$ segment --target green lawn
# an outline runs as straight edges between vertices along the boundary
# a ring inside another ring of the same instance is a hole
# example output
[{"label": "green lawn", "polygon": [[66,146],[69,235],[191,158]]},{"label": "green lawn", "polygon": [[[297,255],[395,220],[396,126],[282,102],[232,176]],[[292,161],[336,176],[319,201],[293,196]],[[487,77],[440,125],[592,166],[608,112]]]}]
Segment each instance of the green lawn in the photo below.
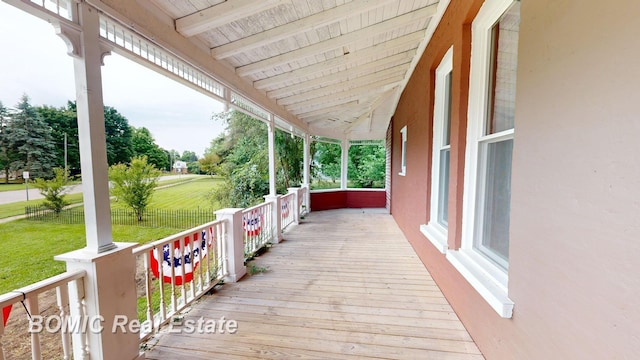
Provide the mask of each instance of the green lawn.
[{"label": "green lawn", "polygon": [[[8,191],[25,190],[25,184],[18,184],[12,183],[6,184],[3,182],[4,183],[0,183],[0,192]],[[33,185],[28,186],[31,188],[32,186]]]},{"label": "green lawn", "polygon": [[[85,243],[84,225],[64,225],[18,220],[0,225],[0,246],[5,249],[5,255],[0,263],[0,294],[44,279],[51,276],[64,272],[64,263],[52,260],[54,256],[84,247]],[[113,226],[113,240],[119,242],[135,242],[144,243],[163,238],[176,232],[175,229],[153,228],[146,228],[134,226]]]},{"label": "green lawn", "polygon": [[[0,205],[0,219],[23,214],[26,206],[36,206],[42,203],[44,199],[38,199],[36,200],[24,201]],[[68,194],[65,198],[72,204],[81,203],[83,199],[83,193],[77,193],[75,194]]]},{"label": "green lawn", "polygon": [[[209,195],[214,188],[223,182],[222,179],[205,176],[196,180],[173,186],[156,190],[152,198],[149,208],[158,209],[169,209],[173,210],[194,209],[198,208],[205,209],[219,209],[218,205],[211,202]],[[112,201],[112,208],[125,208],[124,203]]]},{"label": "green lawn", "polygon": [[[81,248],[85,245],[84,225],[64,225],[23,220],[0,224],[0,244],[5,250],[6,254],[0,263],[0,294],[38,281],[60,273],[64,271],[64,264],[53,260],[53,256]],[[207,177],[203,177],[198,180],[157,190],[152,201],[151,207],[167,209],[216,208],[208,199],[208,195],[214,187],[224,180]],[[113,240],[120,242],[135,242],[144,243],[163,238],[172,234],[177,233],[176,229],[158,228],[147,228],[135,226],[113,226]],[[20,209],[19,214],[23,213],[25,204],[18,203],[16,209]],[[0,212],[7,212],[6,205],[0,207]],[[28,205],[35,205],[36,201],[30,201]],[[68,197],[79,196],[81,200],[81,194],[75,194]],[[114,206],[123,206],[116,202]]]}]

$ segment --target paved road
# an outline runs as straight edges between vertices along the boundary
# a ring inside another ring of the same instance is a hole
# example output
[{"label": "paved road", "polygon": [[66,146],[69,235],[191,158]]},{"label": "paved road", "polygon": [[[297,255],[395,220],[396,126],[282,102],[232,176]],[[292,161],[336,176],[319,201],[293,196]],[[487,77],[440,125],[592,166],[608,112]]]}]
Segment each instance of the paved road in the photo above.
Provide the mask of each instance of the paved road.
[{"label": "paved road", "polygon": [[[25,201],[27,200],[26,190],[24,188],[23,190],[9,191],[0,192],[0,205],[5,204],[16,202]],[[31,185],[29,187],[29,200],[42,199],[43,197],[36,188]],[[82,184],[75,185],[71,185],[68,194],[70,194],[82,192]],[[160,181],[170,180],[188,176],[189,175],[168,175],[160,177]]]}]

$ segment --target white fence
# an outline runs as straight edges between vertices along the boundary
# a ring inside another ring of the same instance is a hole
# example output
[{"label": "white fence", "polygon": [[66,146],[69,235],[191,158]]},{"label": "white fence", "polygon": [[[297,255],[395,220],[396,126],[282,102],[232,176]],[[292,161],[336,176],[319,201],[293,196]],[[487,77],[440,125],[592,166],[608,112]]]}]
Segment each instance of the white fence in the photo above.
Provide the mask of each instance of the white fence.
[{"label": "white fence", "polygon": [[138,314],[141,325],[140,339],[145,339],[194,301],[198,299],[224,278],[228,274],[225,241],[227,225],[227,221],[215,221],[136,248],[132,251],[136,257],[137,268],[136,281],[138,285],[138,309],[145,309]]}]

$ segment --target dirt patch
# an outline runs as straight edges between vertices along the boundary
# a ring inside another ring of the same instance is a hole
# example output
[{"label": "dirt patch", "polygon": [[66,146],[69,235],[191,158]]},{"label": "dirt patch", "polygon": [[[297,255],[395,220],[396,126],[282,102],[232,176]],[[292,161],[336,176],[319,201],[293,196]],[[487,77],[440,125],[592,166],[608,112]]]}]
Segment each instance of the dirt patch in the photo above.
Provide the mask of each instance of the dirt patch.
[{"label": "dirt patch", "polygon": [[[29,318],[27,313],[21,303],[14,304],[5,329],[5,335],[1,338],[6,360],[14,360],[31,359],[31,335],[29,332]],[[44,331],[38,334],[40,341],[41,353],[43,359],[63,359],[62,340],[60,333],[49,333]],[[40,313],[44,318],[60,314],[60,310],[56,302],[56,294],[55,289],[43,293],[39,295],[38,302]]]}]

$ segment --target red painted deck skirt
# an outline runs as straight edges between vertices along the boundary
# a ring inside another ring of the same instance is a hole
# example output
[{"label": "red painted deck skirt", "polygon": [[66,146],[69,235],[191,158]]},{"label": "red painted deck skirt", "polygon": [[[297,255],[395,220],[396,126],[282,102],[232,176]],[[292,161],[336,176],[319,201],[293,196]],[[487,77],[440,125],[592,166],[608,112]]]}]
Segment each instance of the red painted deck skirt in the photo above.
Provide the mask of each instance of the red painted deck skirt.
[{"label": "red painted deck skirt", "polygon": [[365,190],[357,189],[348,189],[346,190],[323,190],[311,191],[311,211],[317,211],[346,208],[384,208],[386,205],[386,194],[384,189],[369,189]]}]

